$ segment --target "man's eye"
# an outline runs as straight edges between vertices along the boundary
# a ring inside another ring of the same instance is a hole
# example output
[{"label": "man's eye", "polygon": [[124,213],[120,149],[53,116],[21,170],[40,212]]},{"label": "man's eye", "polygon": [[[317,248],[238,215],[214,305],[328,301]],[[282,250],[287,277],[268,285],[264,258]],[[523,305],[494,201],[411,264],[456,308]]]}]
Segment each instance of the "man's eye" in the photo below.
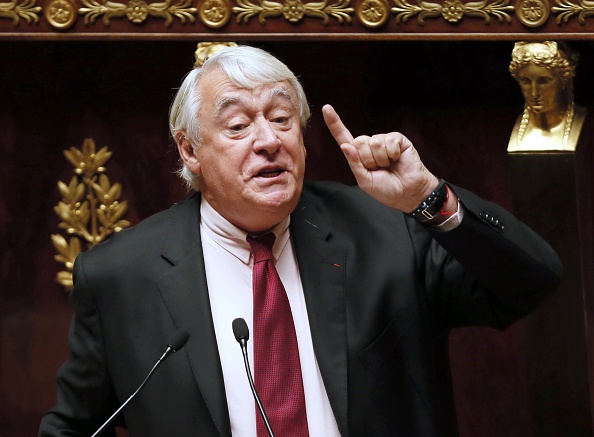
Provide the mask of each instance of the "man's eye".
[{"label": "man's eye", "polygon": [[277,117],[272,120],[272,121],[276,123],[285,123],[288,119],[288,117]]},{"label": "man's eye", "polygon": [[244,129],[245,126],[240,124],[236,125],[234,125],[230,127],[230,130],[234,132],[238,132]]}]

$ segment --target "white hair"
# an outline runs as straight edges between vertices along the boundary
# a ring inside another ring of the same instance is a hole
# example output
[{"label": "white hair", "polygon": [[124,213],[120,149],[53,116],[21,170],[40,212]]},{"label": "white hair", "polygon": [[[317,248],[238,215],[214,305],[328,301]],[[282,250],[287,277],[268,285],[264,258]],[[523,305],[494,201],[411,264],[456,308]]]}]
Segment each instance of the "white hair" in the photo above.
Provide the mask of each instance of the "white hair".
[{"label": "white hair", "polygon": [[[246,46],[238,46],[223,48],[207,60],[201,68],[197,68],[188,73],[184,79],[171,105],[169,117],[171,135],[175,139],[177,134],[183,131],[193,147],[200,147],[200,121],[198,116],[201,100],[198,90],[198,86],[202,77],[210,71],[220,68],[234,84],[242,88],[253,89],[266,84],[284,81],[288,81],[294,89],[297,95],[301,127],[304,131],[310,116],[310,111],[303,88],[293,72],[283,63],[275,57],[262,49]],[[191,189],[199,190],[198,177],[192,173],[182,161],[181,168],[177,171]]]}]

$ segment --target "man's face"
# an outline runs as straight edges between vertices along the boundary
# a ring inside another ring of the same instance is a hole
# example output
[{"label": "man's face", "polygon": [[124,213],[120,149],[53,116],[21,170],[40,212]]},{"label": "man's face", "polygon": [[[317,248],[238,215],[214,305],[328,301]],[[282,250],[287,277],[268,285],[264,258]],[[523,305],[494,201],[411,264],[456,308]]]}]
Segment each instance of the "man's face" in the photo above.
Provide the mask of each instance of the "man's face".
[{"label": "man's face", "polygon": [[299,200],[303,183],[306,153],[301,130],[297,96],[290,83],[285,81],[263,85],[252,90],[239,87],[233,84],[221,70],[217,69],[207,73],[200,83],[201,106],[199,113],[201,131],[199,147],[193,151],[196,161],[190,168],[194,173],[201,174],[200,185],[201,192],[218,213],[237,226],[251,233],[262,232],[271,228],[291,213]]},{"label": "man's face", "polygon": [[545,113],[555,108],[559,103],[559,99],[562,93],[562,81],[548,69],[544,67],[531,64],[529,64],[519,71],[519,82],[527,105],[532,112],[537,113]]}]

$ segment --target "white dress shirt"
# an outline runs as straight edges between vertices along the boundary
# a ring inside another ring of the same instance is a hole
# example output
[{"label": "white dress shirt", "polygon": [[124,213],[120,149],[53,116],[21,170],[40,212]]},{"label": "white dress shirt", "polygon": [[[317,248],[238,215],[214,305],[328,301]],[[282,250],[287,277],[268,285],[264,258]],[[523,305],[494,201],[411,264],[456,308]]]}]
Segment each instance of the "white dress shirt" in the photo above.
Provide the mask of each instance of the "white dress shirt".
[{"label": "white dress shirt", "polygon": [[[210,301],[219,353],[221,361],[233,437],[256,437],[256,407],[246,373],[241,349],[233,334],[232,323],[235,318],[244,318],[251,332],[253,325],[252,273],[253,259],[246,239],[247,233],[233,225],[216,212],[203,197],[201,205],[201,220],[200,227]],[[297,262],[291,241],[289,229],[289,217],[272,230],[276,236],[273,252],[276,267],[287,293],[294,320],[301,364],[309,431],[311,437],[336,437],[340,436],[314,353],[306,305]],[[248,354],[253,367],[253,338],[248,343]]]}]

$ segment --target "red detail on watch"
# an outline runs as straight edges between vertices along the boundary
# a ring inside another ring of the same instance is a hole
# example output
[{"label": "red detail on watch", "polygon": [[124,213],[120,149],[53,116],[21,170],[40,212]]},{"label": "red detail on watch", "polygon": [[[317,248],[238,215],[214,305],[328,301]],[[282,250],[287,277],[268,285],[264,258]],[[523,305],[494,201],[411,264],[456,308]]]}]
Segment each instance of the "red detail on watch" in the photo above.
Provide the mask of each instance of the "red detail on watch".
[{"label": "red detail on watch", "polygon": [[442,216],[446,216],[448,217],[456,213],[458,211],[449,211],[445,210],[449,200],[451,192],[451,189],[446,185],[447,194],[446,195],[446,199],[442,208],[438,213]]}]

